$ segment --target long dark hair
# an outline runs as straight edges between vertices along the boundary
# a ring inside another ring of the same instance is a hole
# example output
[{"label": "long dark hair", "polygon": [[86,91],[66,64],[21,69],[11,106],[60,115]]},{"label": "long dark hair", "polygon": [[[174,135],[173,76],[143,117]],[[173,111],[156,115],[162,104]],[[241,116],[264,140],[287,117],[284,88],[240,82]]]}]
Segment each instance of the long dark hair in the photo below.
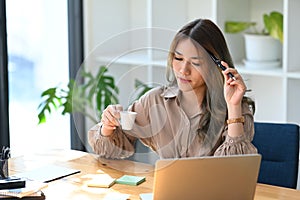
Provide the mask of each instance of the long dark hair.
[{"label": "long dark hair", "polygon": [[[235,68],[226,42],[224,36],[218,26],[209,19],[197,19],[192,21],[180,29],[175,36],[171,44],[168,58],[167,79],[170,85],[177,85],[177,83],[173,70],[172,64],[175,50],[179,42],[186,39],[190,39],[197,49],[200,51],[204,49],[208,55],[207,50],[208,51],[214,54],[218,59],[223,60],[232,68]],[[220,71],[211,60],[209,56],[208,56],[207,63],[213,63],[207,65],[212,69],[206,75],[209,77],[203,77],[205,80],[207,88],[205,97],[202,103],[203,116],[200,121],[199,124],[198,134],[201,141],[202,141],[207,145],[214,145],[216,141],[219,137],[227,117],[227,107],[224,95],[224,78]],[[250,104],[251,100],[245,96],[242,101],[246,101]],[[252,108],[255,108],[253,102]]]},{"label": "long dark hair", "polygon": [[172,71],[172,62],[174,57],[174,53],[175,49],[180,41],[184,39],[188,38],[192,39],[192,41],[196,42],[200,45],[206,50],[212,52],[218,59],[226,61],[229,66],[230,67],[234,68],[233,62],[225,39],[221,31],[217,25],[208,19],[196,19],[183,27],[178,31],[173,40],[171,44],[168,59],[168,64],[167,79],[171,84],[176,81],[174,75]]}]

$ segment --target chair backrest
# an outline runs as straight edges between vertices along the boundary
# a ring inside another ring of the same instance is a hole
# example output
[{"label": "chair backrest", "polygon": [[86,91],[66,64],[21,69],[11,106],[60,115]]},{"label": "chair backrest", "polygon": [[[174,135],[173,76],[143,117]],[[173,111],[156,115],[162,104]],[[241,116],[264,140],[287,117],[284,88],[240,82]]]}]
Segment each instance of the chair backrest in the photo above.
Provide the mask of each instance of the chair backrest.
[{"label": "chair backrest", "polygon": [[255,133],[253,143],[257,148],[262,157],[261,165],[258,180],[259,183],[263,183],[268,184],[279,186],[292,188],[296,189],[297,185],[298,172],[299,158],[299,125],[295,124],[265,123],[267,122],[255,122]]}]

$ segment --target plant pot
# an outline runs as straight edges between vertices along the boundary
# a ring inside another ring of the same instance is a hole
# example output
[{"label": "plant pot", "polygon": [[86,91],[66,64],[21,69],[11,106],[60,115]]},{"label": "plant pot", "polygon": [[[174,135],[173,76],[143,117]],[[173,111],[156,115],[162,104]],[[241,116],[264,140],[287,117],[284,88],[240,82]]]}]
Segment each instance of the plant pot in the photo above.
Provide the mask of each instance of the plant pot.
[{"label": "plant pot", "polygon": [[257,65],[256,66],[261,64],[261,67],[266,66],[268,66],[268,68],[273,67],[279,67],[281,62],[282,54],[282,45],[279,40],[277,40],[271,37],[272,36],[265,35],[245,34],[244,36],[245,40],[246,60],[246,66],[247,68],[247,63],[252,63],[251,64],[255,63]]}]

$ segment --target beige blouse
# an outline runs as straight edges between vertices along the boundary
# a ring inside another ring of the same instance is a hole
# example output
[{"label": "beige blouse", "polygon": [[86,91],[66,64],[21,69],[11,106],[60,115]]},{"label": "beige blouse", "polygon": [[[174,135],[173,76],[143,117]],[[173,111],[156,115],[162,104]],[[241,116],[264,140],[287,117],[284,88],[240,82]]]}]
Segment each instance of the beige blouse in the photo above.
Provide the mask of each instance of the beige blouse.
[{"label": "beige blouse", "polygon": [[178,99],[179,92],[178,88],[159,87],[153,89],[128,108],[138,113],[136,119],[133,129],[129,131],[125,131],[118,127],[111,136],[106,137],[101,135],[100,130],[101,123],[94,126],[88,131],[89,139],[89,143],[94,151],[102,157],[109,158],[125,158],[133,155],[135,150],[134,145],[137,139],[157,153],[160,158],[170,158],[195,157],[217,155],[225,155],[242,154],[257,153],[257,150],[251,142],[254,134],[254,125],[253,116],[248,104],[244,103],[242,106],[243,116],[245,117],[244,132],[240,137],[230,137],[227,133],[227,126],[225,123],[219,133],[215,143],[208,146],[202,143],[197,133],[199,125],[199,121],[202,115],[200,111],[193,116],[188,117],[180,106]]}]

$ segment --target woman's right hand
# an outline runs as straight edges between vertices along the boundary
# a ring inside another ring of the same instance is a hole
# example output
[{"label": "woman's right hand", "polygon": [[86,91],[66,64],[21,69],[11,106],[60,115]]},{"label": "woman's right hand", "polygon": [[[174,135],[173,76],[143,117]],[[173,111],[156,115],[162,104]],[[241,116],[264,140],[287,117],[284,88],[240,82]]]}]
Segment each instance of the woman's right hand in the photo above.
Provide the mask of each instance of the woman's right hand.
[{"label": "woman's right hand", "polygon": [[122,109],[124,108],[120,105],[119,104],[115,105],[110,105],[104,110],[102,114],[101,119],[102,124],[101,133],[103,136],[107,136],[111,135],[118,125],[119,127],[120,125],[119,121],[120,117],[120,111],[124,110]]}]

